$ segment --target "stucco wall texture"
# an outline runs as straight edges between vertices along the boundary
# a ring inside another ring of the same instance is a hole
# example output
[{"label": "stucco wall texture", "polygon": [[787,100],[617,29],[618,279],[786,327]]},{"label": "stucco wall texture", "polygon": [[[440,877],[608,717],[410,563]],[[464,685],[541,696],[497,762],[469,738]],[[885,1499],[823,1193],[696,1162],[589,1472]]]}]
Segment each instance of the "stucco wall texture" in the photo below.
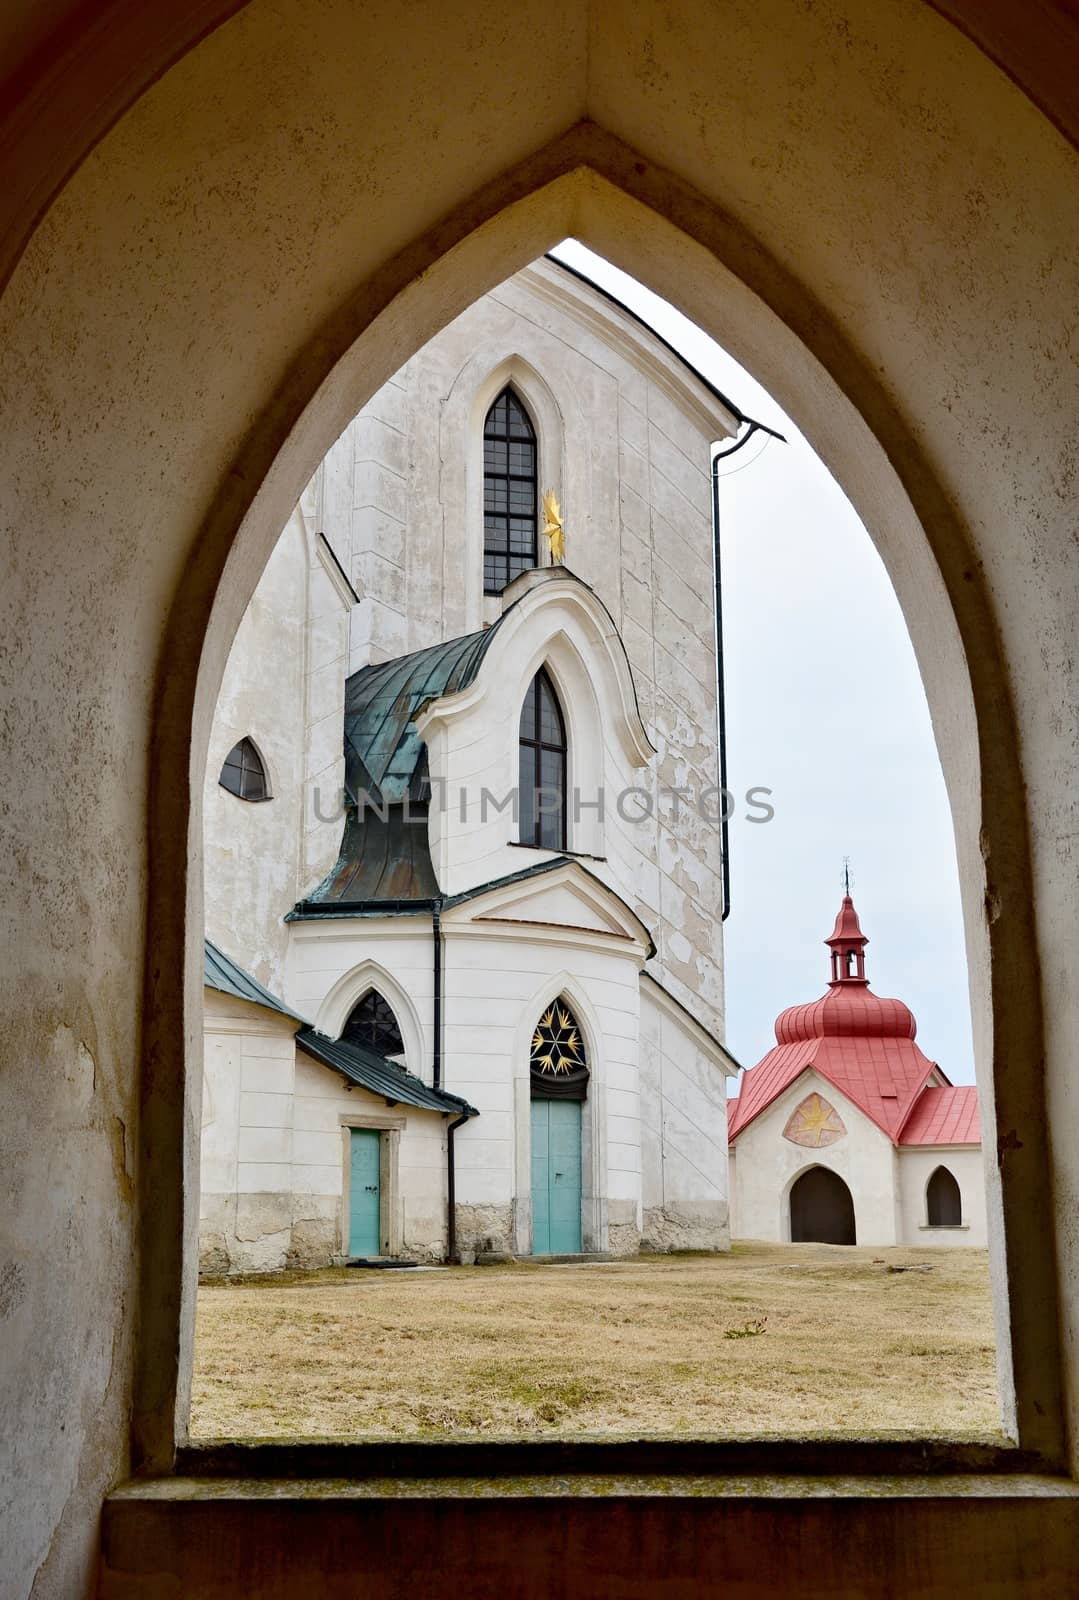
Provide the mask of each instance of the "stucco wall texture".
[{"label": "stucco wall texture", "polygon": [[[895,583],[923,672],[955,815],[968,937],[985,1140],[1000,1151],[988,1191],[1005,1413],[1026,1443],[1055,1457],[1079,1432],[1079,1083],[1073,1069],[1079,990],[1068,978],[1077,942],[1073,438],[1065,341],[1073,300],[1074,155],[1057,130],[976,47],[916,0],[829,0],[794,8],[778,0],[555,3],[519,16],[485,0],[433,0],[422,28],[403,28],[398,4],[255,0],[157,81],[105,137],[42,216],[0,303],[4,520],[13,530],[0,597],[13,714],[5,726],[5,1052],[2,1129],[5,1579],[12,1595],[67,1596],[90,1589],[103,1493],[136,1463],[166,1465],[185,1411],[197,1173],[201,785],[210,715],[231,637],[271,546],[326,447],[383,381],[467,303],[566,235],[578,236],[677,303],[754,371],[805,429],[866,520]],[[978,1522],[982,1551],[1045,1522],[1050,1501]],[[949,1549],[975,1545],[969,1518],[949,1523]],[[1035,1533],[1025,1550],[1060,1549]]]}]

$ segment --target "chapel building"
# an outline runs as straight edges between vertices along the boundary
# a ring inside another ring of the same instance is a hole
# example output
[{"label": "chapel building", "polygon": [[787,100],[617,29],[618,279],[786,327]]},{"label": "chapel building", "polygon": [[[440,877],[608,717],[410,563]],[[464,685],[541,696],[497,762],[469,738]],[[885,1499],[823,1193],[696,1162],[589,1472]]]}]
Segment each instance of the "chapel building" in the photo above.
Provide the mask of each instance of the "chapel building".
[{"label": "chapel building", "polygon": [[844,895],[830,938],[830,980],[826,993],[816,1001],[783,1010],[775,1023],[776,1045],[743,1078],[739,1093],[728,1105],[732,1231],[738,1238],[848,1245],[986,1245],[986,1209],[976,1086],[951,1084],[943,1070],[916,1044],[916,1019],[903,1001],[878,997],[869,988],[865,965],[866,938],[849,892]]},{"label": "chapel building", "polygon": [[219,693],[204,794],[207,928],[200,1263],[207,1272],[265,1271],[354,1259],[442,1260],[487,1251],[537,1255],[728,1247],[726,1077],[737,1069],[724,1049],[715,595],[710,470],[713,443],[737,436],[748,420],[647,326],[579,275],[547,258],[518,273],[455,319],[372,398],[326,456],[281,535],[238,630]]}]

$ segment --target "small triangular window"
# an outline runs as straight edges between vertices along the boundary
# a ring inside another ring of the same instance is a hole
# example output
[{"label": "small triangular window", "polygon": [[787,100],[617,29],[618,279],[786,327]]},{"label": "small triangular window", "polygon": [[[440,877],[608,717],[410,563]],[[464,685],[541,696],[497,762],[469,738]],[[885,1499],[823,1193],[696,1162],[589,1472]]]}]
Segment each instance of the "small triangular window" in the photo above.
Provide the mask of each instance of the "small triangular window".
[{"label": "small triangular window", "polygon": [[219,780],[221,786],[244,801],[262,801],[271,798],[265,766],[257,749],[251,740],[245,737],[236,744],[225,758]]}]

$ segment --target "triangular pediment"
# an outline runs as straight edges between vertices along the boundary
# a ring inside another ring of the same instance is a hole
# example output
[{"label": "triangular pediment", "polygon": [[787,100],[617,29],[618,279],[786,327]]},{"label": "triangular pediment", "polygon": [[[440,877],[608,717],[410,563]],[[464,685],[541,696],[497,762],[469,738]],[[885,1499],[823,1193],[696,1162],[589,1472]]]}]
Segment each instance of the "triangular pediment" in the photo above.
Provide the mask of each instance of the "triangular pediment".
[{"label": "triangular pediment", "polygon": [[494,920],[524,921],[583,928],[593,931],[624,935],[626,931],[623,921],[598,907],[594,898],[581,892],[577,886],[564,882],[535,889],[529,894],[521,895],[504,906],[488,911],[487,916]]},{"label": "triangular pediment", "polygon": [[453,920],[572,931],[587,934],[592,933],[642,947],[647,953],[650,942],[648,930],[617,894],[584,869],[570,863],[537,877],[496,884],[467,898],[452,915]]}]

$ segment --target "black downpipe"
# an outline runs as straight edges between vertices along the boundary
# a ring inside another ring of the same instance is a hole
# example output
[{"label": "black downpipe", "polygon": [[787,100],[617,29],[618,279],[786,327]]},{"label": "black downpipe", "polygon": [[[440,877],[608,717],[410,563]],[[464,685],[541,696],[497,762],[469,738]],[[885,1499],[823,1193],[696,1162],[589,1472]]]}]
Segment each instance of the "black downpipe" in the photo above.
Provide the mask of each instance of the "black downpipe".
[{"label": "black downpipe", "polygon": [[[441,898],[435,902],[432,911],[433,960],[433,1035],[432,1078],[434,1087],[440,1090],[442,1079],[444,975],[443,962],[444,938],[441,923]],[[452,1263],[456,1258],[455,1146],[454,1135],[458,1127],[469,1120],[469,1114],[465,1112],[447,1125],[447,1260]]]},{"label": "black downpipe", "polygon": [[726,922],[731,908],[729,844],[728,789],[724,655],[723,644],[722,584],[719,481],[718,465],[724,456],[717,454],[712,459],[713,523],[717,693],[719,774],[721,797],[721,893],[722,899],[721,920]]},{"label": "black downpipe", "polygon": [[722,902],[721,921],[727,921],[731,908],[728,807],[727,803],[728,787],[724,653],[723,642],[721,535],[719,480],[719,465],[743,447],[758,431],[786,444],[784,436],[761,422],[745,418],[747,426],[727,449],[712,456],[712,492],[716,646],[717,701],[717,723],[721,804],[721,888]]},{"label": "black downpipe", "polygon": [[452,1264],[457,1258],[455,1179],[455,1154],[454,1135],[457,1129],[470,1119],[470,1113],[465,1112],[447,1125],[447,1193],[448,1215],[448,1240],[447,1261]]},{"label": "black downpipe", "polygon": [[433,1037],[432,1082],[435,1089],[441,1089],[442,1071],[442,1034],[443,990],[443,937],[441,923],[441,900],[436,900],[432,910],[433,960]]}]

